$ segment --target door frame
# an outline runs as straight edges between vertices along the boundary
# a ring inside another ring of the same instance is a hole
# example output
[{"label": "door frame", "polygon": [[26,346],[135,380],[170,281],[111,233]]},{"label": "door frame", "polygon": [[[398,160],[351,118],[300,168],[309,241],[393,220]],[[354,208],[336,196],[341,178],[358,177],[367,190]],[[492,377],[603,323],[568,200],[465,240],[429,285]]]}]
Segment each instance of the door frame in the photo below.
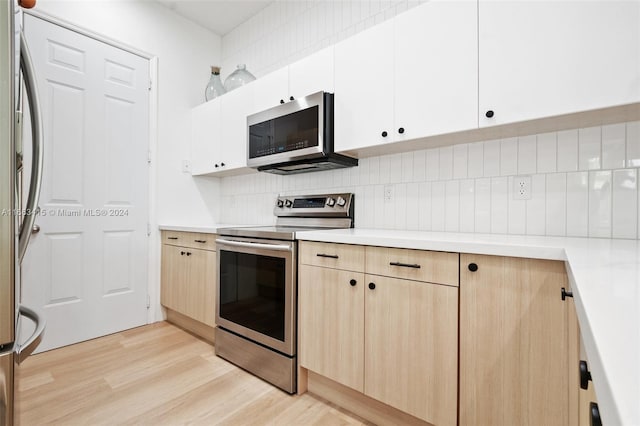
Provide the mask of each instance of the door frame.
[{"label": "door frame", "polygon": [[162,311],[160,307],[160,286],[153,283],[160,283],[160,231],[151,231],[158,228],[156,211],[150,207],[156,205],[157,195],[157,183],[155,177],[157,173],[157,160],[156,156],[158,139],[158,56],[135,48],[129,45],[79,26],[60,18],[38,10],[29,9],[22,12],[48,22],[119,49],[143,58],[149,61],[149,79],[150,83],[149,96],[149,117],[148,128],[149,132],[148,155],[148,176],[147,255],[147,298],[148,302],[147,317],[147,324],[162,320]]}]

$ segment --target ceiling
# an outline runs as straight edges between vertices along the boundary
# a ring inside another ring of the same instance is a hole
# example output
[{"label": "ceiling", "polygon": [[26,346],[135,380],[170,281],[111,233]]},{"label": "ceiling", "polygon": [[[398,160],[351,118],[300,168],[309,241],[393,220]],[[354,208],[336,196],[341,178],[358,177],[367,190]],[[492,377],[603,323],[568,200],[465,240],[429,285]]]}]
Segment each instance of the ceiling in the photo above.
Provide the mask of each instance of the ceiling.
[{"label": "ceiling", "polygon": [[221,36],[223,36],[229,32],[234,28],[254,15],[274,1],[270,0],[255,1],[251,0],[155,0],[157,1],[180,15],[204,27]]}]

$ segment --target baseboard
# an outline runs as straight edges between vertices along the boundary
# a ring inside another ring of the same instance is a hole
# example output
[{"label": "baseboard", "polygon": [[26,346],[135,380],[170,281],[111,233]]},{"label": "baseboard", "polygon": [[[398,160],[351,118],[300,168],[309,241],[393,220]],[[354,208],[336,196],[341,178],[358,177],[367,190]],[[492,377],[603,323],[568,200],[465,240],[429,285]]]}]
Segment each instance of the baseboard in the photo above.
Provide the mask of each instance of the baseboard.
[{"label": "baseboard", "polygon": [[167,317],[167,321],[199,337],[212,344],[215,344],[215,328],[195,320],[171,309],[166,309]]},{"label": "baseboard", "polygon": [[311,371],[307,370],[307,382],[308,392],[320,397],[359,416],[378,425],[396,425],[429,426],[430,424],[408,414],[396,409],[325,377],[317,374]]}]

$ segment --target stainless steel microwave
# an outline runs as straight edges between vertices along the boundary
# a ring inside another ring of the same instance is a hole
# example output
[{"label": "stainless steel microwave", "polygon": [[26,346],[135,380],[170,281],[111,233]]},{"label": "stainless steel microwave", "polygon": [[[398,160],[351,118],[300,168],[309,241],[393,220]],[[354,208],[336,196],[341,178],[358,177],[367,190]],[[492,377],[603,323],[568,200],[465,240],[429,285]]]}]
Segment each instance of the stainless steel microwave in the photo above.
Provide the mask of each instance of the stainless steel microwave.
[{"label": "stainless steel microwave", "polygon": [[358,159],[334,153],[334,95],[326,92],[318,92],[311,95],[282,104],[259,113],[248,116],[247,121],[248,126],[247,149],[248,155],[247,162],[248,166],[267,172],[279,174],[290,174],[357,166]]}]

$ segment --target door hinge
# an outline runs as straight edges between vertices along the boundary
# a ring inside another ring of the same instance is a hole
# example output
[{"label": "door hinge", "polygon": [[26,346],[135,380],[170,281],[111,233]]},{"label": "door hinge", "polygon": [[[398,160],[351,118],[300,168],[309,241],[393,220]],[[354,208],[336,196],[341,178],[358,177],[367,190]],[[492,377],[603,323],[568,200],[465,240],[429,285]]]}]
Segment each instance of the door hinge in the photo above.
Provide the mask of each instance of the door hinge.
[{"label": "door hinge", "polygon": [[150,236],[151,234],[151,227],[150,223],[147,223],[147,236]]},{"label": "door hinge", "polygon": [[563,301],[567,298],[565,297],[569,297],[573,298],[573,294],[571,291],[567,291],[563,286],[561,289],[561,298]]},{"label": "door hinge", "polygon": [[150,164],[151,164],[152,160],[152,154],[151,150],[148,150],[148,154],[147,163]]},{"label": "door hinge", "polygon": [[148,83],[148,90],[151,91],[152,87],[152,80],[150,79]]},{"label": "door hinge", "polygon": [[151,296],[147,295],[147,304],[146,306],[148,310],[150,307],[150,297]]}]

